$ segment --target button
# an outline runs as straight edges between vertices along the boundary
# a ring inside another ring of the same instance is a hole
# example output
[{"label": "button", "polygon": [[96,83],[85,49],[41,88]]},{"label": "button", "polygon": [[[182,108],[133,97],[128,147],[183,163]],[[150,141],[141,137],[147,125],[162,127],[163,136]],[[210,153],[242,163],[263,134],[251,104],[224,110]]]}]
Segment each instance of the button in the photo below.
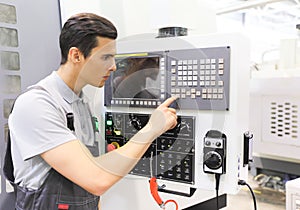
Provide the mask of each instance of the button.
[{"label": "button", "polygon": [[209,141],[205,141],[205,145],[208,146],[212,145],[211,144],[211,142]]},{"label": "button", "polygon": [[112,133],[112,131],[110,130],[106,130],[106,135],[111,135]]},{"label": "button", "polygon": [[108,144],[107,147],[107,151],[109,152],[114,150],[117,149],[117,146],[112,143],[110,144]]}]

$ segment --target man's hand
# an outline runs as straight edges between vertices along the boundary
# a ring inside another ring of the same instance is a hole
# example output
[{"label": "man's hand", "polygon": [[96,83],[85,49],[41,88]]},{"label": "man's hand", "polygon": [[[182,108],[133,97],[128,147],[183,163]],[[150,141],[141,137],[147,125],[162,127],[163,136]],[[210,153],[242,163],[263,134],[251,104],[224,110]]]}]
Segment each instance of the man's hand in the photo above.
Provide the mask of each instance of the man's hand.
[{"label": "man's hand", "polygon": [[176,110],[173,108],[168,107],[178,98],[172,97],[170,97],[156,109],[155,109],[150,118],[148,123],[145,127],[150,130],[154,131],[156,134],[158,136],[162,134],[168,130],[174,128],[177,124],[177,119]]}]

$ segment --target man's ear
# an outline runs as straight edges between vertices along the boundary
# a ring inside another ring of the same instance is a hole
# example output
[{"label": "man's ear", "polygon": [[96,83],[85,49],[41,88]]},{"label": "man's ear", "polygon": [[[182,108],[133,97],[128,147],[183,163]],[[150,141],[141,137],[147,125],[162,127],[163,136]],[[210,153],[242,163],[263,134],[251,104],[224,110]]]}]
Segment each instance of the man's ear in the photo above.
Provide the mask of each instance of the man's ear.
[{"label": "man's ear", "polygon": [[82,61],[83,57],[83,56],[79,49],[75,47],[71,47],[69,51],[68,58],[71,62],[76,63],[80,63]]}]

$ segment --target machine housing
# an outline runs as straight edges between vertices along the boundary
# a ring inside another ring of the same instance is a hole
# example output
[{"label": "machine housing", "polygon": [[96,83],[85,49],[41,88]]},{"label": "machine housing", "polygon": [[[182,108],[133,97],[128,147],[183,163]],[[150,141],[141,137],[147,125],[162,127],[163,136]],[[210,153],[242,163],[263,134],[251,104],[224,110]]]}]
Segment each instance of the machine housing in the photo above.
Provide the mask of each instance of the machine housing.
[{"label": "machine housing", "polygon": [[[155,151],[156,156],[155,169],[159,184],[165,184],[168,189],[188,192],[191,187],[197,189],[193,197],[181,196],[165,193],[161,195],[163,199],[176,199],[181,209],[215,197],[215,185],[214,174],[203,172],[203,157],[204,139],[207,132],[211,130],[216,130],[226,134],[226,162],[223,175],[221,175],[220,192],[234,194],[239,191],[238,180],[247,178],[247,166],[243,167],[243,133],[248,131],[249,91],[249,40],[240,34],[211,34],[209,35],[152,39],[132,39],[120,40],[117,44],[117,64],[122,55],[124,59],[133,58],[151,57],[155,56],[160,58],[155,65],[149,68],[161,73],[156,77],[157,81],[148,80],[148,87],[154,87],[154,93],[158,93],[155,99],[139,97],[128,97],[114,94],[113,75],[105,88],[105,115],[101,117],[105,123],[102,127],[103,139],[106,138],[107,144],[123,145],[138,129],[142,127],[153,110],[168,97],[172,95],[179,97],[176,107],[179,118],[179,130],[189,124],[189,132],[169,131],[154,141],[149,150]],[[150,166],[149,153],[146,153],[137,167],[126,177],[110,189],[103,197],[105,209],[115,208],[130,209],[160,209],[151,197],[148,185],[149,170]],[[161,171],[162,152],[164,153],[163,162],[176,160],[176,155],[183,154],[180,160],[171,168]],[[188,172],[191,176],[184,180],[183,165],[187,160],[191,161]],[[180,150],[178,144],[187,143],[191,145],[185,147],[186,151]],[[181,166],[179,175],[173,173],[179,170],[177,166]],[[122,87],[120,91],[126,94],[126,89]],[[222,86],[222,90],[211,86],[217,87]],[[172,142],[164,144],[168,139]],[[139,195],[140,200],[135,200]],[[117,70],[116,74],[122,73]],[[135,95],[140,92],[136,90]],[[155,85],[151,86],[152,81]]]}]

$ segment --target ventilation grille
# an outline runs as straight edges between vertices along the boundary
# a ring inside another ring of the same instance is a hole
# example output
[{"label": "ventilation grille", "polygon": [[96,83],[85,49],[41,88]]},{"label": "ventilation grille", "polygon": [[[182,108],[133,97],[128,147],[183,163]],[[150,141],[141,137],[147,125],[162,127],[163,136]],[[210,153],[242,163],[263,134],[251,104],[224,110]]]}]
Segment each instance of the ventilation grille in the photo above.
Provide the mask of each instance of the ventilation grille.
[{"label": "ventilation grille", "polygon": [[272,101],[270,106],[271,110],[270,111],[270,130],[271,134],[276,136],[279,138],[289,138],[297,140],[299,134],[298,131],[298,105],[296,104],[292,104],[291,102],[287,102],[281,103]]},{"label": "ventilation grille", "polygon": [[296,96],[282,95],[272,95],[268,96],[263,96],[262,100],[261,117],[261,127],[262,141],[267,142],[287,145],[300,146],[300,97]]}]

